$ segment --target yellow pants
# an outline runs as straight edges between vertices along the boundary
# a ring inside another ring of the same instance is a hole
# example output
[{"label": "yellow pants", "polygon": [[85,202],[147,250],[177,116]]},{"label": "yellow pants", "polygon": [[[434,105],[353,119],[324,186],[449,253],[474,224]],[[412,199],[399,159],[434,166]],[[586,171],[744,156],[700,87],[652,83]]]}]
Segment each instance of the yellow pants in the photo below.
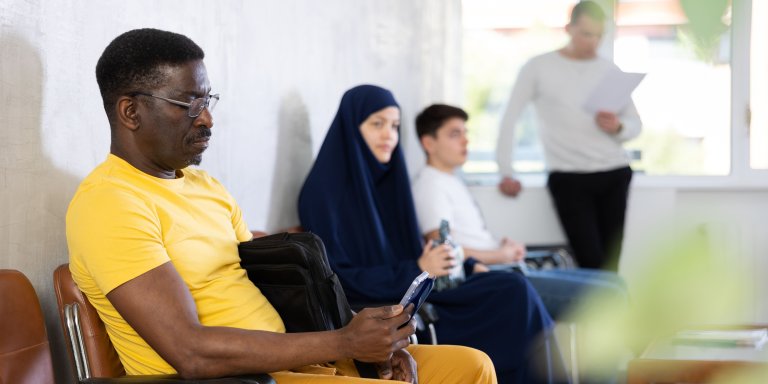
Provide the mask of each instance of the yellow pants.
[{"label": "yellow pants", "polygon": [[[482,352],[468,347],[445,345],[412,345],[407,348],[417,363],[419,383],[423,384],[438,383],[449,383],[464,384],[468,383],[493,384],[497,383],[494,366],[488,356]],[[310,367],[301,373],[284,371],[270,374],[278,384],[317,384],[334,383],[351,384],[355,383],[364,384],[388,384],[396,382],[373,379],[361,379],[351,359],[337,362],[327,367],[317,367],[313,371]]]}]

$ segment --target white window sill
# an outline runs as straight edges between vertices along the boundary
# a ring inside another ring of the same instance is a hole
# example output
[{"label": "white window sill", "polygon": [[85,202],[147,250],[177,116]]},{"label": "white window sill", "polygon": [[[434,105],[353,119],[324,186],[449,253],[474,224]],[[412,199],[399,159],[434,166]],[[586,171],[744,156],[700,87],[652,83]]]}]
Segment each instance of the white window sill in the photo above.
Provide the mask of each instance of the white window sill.
[{"label": "white window sill", "polygon": [[[768,172],[753,171],[751,175],[738,177],[734,175],[724,176],[652,176],[634,173],[632,184],[632,188],[668,188],[682,190],[695,190],[706,191],[710,190],[747,191],[768,191]],[[463,174],[462,176],[470,186],[495,186],[501,178],[498,174]],[[536,174],[519,174],[519,179],[525,188],[545,188],[547,176],[541,172]]]}]

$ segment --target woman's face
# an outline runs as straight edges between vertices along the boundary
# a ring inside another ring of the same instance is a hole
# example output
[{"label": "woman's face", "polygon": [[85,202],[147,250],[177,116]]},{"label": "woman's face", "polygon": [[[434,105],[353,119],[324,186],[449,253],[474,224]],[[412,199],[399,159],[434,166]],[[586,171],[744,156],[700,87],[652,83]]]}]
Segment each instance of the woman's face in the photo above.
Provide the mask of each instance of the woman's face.
[{"label": "woman's face", "polygon": [[399,140],[400,112],[398,108],[392,106],[380,110],[370,115],[360,126],[361,135],[374,156],[380,163],[384,164],[389,162],[392,154]]}]

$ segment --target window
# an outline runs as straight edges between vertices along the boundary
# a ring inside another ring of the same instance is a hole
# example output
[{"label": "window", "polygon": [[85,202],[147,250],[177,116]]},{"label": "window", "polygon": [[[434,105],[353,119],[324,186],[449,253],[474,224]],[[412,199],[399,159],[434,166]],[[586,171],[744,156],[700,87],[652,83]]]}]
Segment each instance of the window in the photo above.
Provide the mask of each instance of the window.
[{"label": "window", "polygon": [[[498,171],[494,156],[499,125],[510,92],[520,68],[530,57],[562,47],[569,39],[563,27],[567,24],[570,10],[577,0],[506,1],[502,0],[464,0],[462,12],[464,33],[463,42],[463,59],[465,106],[470,116],[468,127],[470,154],[463,170],[469,173],[494,173]],[[530,106],[518,121],[516,138],[515,169],[520,172],[540,172],[544,170],[543,155],[536,131],[536,118],[533,110]]]},{"label": "window", "polygon": [[750,89],[751,120],[749,128],[750,152],[750,164],[753,169],[768,169],[768,107],[768,69],[768,21],[768,1],[753,1],[752,6],[751,40]]},{"label": "window", "polygon": [[614,61],[623,71],[648,73],[646,78],[632,95],[643,120],[643,132],[639,138],[627,144],[626,148],[638,150],[639,158],[632,165],[636,171],[657,175],[681,174],[686,175],[727,175],[730,171],[730,102],[731,98],[730,37],[730,1],[635,0],[618,2],[614,46]]},{"label": "window", "polygon": [[[636,171],[651,175],[728,175],[731,170],[731,19],[732,11],[731,0],[618,0],[613,3],[615,19],[608,22],[603,51],[624,71],[649,74],[632,96],[644,122],[642,136],[626,144]],[[470,114],[470,157],[463,171],[470,173],[492,173],[497,171],[494,154],[498,125],[508,96],[520,66],[532,56],[558,48],[568,42],[563,26],[568,22],[570,9],[577,1],[555,0],[528,2],[513,2],[501,0],[464,0],[463,5],[464,35],[463,50],[465,106]],[[515,169],[519,172],[541,172],[544,168],[542,151],[537,138],[534,113],[530,111],[517,122]],[[761,132],[756,126],[761,117],[753,111],[752,147],[767,148],[768,128],[764,119]],[[768,151],[753,150],[753,166],[760,155],[764,166],[768,167]],[[762,29],[762,47],[766,46],[766,30]],[[766,68],[765,60],[758,67],[753,63],[753,68]]]}]

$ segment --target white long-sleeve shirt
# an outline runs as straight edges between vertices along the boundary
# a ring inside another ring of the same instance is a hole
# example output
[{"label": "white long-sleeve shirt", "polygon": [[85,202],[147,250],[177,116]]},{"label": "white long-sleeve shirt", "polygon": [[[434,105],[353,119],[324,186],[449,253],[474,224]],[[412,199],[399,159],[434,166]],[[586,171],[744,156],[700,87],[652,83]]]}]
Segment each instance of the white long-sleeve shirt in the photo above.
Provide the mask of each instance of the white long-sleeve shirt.
[{"label": "white long-sleeve shirt", "polygon": [[549,171],[581,172],[597,172],[618,168],[629,164],[629,158],[620,144],[637,136],[641,129],[641,121],[633,102],[617,113],[623,127],[618,134],[612,135],[601,130],[595,121],[595,117],[582,108],[589,94],[608,71],[620,70],[614,63],[601,58],[582,60],[570,59],[555,51],[534,57],[523,66],[511,93],[500,127],[496,153],[501,176],[513,176],[512,163],[515,125],[524,107],[530,102],[534,104],[539,122],[539,135],[544,148],[545,162]]}]

